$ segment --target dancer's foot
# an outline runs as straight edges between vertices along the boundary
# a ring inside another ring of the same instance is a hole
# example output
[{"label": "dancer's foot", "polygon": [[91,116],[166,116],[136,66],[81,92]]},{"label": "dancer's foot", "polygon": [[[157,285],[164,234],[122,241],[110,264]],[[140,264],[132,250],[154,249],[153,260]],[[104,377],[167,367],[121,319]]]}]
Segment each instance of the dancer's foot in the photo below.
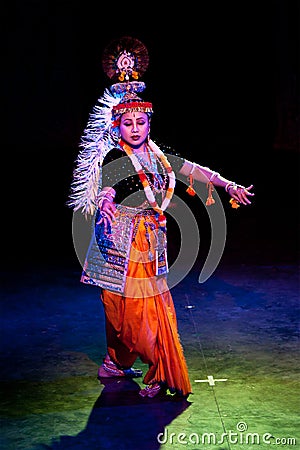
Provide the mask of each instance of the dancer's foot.
[{"label": "dancer's foot", "polygon": [[109,359],[111,358],[106,357],[101,365],[98,370],[98,378],[122,377],[133,378],[141,377],[143,375],[142,370],[138,369],[136,369],[132,367],[128,369],[120,369]]},{"label": "dancer's foot", "polygon": [[158,383],[154,383],[154,384],[147,385],[147,386],[139,391],[139,395],[143,397],[147,397],[152,398],[156,396],[161,390],[162,389],[160,385]]}]

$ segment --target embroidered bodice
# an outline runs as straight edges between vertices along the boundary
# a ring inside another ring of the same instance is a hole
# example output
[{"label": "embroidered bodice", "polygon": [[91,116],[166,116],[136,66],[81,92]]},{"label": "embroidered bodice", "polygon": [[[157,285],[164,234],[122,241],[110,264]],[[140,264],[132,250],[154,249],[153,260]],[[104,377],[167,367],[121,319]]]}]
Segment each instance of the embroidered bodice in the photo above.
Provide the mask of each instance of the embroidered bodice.
[{"label": "embroidered bodice", "polygon": [[[115,148],[110,151],[106,156],[103,162],[102,171],[102,187],[109,186],[114,188],[116,192],[115,202],[134,207],[138,206],[144,203],[146,199],[143,186],[136,172],[130,159],[123,150]],[[176,175],[183,165],[185,160],[177,155],[167,153],[168,159]],[[153,175],[147,171],[147,174],[152,182],[153,180]],[[161,175],[161,169],[159,165],[157,165],[157,170]],[[168,186],[166,184],[165,189],[166,190]],[[158,197],[160,201],[160,193]]]}]

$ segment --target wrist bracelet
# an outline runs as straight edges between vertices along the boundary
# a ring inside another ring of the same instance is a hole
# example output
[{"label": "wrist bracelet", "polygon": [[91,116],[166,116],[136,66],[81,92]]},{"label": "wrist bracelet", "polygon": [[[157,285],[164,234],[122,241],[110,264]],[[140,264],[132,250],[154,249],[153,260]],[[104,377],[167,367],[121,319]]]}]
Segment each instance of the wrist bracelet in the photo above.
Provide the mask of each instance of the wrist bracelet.
[{"label": "wrist bracelet", "polygon": [[234,182],[230,182],[225,186],[225,190],[228,194],[228,192],[231,187],[236,188],[237,186],[238,185]]},{"label": "wrist bracelet", "polygon": [[99,208],[103,207],[102,206],[103,201],[106,200],[112,202],[113,202],[114,198],[114,196],[111,192],[107,191],[101,191],[96,198],[96,203]]}]

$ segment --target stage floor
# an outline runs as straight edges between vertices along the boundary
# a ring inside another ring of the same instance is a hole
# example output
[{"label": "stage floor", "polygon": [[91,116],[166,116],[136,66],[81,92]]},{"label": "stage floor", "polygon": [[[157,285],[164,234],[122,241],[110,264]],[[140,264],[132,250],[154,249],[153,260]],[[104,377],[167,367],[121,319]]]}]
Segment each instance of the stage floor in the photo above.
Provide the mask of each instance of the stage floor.
[{"label": "stage floor", "polygon": [[[171,396],[143,400],[138,394],[142,381],[141,377],[135,380],[115,379],[97,380],[97,369],[105,353],[104,315],[97,288],[79,283],[80,272],[77,267],[41,267],[13,274],[3,272],[3,299],[1,315],[1,446],[2,450],[114,449],[139,450],[192,448],[197,449],[268,449],[275,445],[279,448],[299,448],[299,268],[293,264],[221,264],[205,283],[198,283],[198,272],[195,267],[172,291],[178,317],[179,331],[189,370],[193,391],[187,400],[179,400]],[[138,360],[135,366],[146,370],[145,366]]]}]

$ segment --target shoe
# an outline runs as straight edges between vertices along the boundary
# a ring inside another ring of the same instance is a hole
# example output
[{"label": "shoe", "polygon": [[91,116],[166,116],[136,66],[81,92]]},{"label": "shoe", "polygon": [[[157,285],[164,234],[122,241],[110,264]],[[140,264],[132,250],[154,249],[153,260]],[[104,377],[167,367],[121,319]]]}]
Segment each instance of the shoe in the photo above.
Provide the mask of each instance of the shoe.
[{"label": "shoe", "polygon": [[161,390],[161,386],[157,383],[155,383],[150,385],[149,385],[139,391],[139,395],[143,397],[147,397],[152,398],[156,396]]},{"label": "shoe", "polygon": [[106,357],[101,365],[98,370],[98,379],[100,378],[117,377],[121,377],[134,378],[141,377],[143,374],[142,370],[138,369],[136,369],[132,367],[128,369],[118,369],[118,368],[110,359]]}]

